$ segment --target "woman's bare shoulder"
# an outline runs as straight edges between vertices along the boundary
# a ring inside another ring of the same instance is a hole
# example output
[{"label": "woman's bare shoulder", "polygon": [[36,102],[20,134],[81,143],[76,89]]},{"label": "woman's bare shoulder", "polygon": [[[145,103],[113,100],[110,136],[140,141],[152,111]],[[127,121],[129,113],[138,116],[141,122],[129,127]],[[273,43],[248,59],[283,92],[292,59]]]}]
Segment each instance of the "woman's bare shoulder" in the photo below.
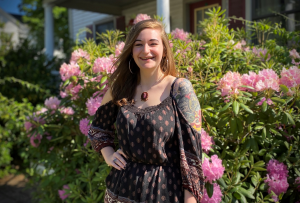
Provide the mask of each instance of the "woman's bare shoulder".
[{"label": "woman's bare shoulder", "polygon": [[111,89],[109,87],[107,91],[104,95],[101,103],[101,106],[111,101],[112,99]]}]

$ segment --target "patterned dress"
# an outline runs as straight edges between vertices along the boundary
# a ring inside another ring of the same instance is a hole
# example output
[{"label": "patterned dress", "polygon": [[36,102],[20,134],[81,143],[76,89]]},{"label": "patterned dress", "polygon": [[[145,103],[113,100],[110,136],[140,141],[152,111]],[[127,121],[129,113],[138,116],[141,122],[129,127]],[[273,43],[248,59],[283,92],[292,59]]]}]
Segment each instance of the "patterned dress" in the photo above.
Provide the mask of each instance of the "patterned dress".
[{"label": "patterned dress", "polygon": [[119,107],[111,102],[111,101],[101,106],[97,111],[89,132],[89,138],[94,149],[99,152],[103,147],[110,146],[114,147],[114,132],[116,129],[119,146],[128,157],[125,169],[118,170],[113,167],[106,179],[106,184],[107,188],[104,202],[115,203],[119,202],[124,203],[134,203],[138,202],[153,203],[184,203],[184,189],[189,190],[200,203],[203,193],[203,186],[204,182],[201,164],[201,160],[202,152],[200,140],[200,134],[191,127],[177,107],[176,101],[172,94],[173,86],[176,81],[176,78],[172,85],[170,95],[158,105],[147,107],[141,110],[133,105],[127,105]]}]

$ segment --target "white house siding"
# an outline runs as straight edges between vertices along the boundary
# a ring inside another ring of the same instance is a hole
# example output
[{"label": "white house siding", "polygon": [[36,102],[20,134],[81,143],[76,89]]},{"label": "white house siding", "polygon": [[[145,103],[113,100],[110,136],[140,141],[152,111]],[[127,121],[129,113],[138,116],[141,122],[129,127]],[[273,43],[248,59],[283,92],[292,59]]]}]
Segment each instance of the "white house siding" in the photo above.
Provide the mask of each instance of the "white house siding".
[{"label": "white house siding", "polygon": [[[70,32],[71,38],[75,41],[77,37],[77,35],[82,28],[86,28],[88,25],[92,25],[94,23],[98,21],[104,20],[108,18],[112,17],[112,15],[104,14],[93,12],[86,11],[74,9],[69,9],[69,22]],[[84,40],[86,36],[86,32],[84,32],[79,35],[79,41],[80,41]]]},{"label": "white house siding", "polygon": [[171,27],[171,31],[177,28],[183,29],[184,28],[183,17],[183,8],[184,10],[183,1],[181,0],[171,0],[170,3],[170,9]]},{"label": "white house siding", "polygon": [[125,21],[126,25],[128,24],[130,20],[136,16],[138,14],[143,13],[141,14],[146,14],[151,16],[156,15],[157,11],[156,6],[156,1],[152,1],[141,5],[139,5],[126,9],[123,10],[122,13],[125,17]]}]

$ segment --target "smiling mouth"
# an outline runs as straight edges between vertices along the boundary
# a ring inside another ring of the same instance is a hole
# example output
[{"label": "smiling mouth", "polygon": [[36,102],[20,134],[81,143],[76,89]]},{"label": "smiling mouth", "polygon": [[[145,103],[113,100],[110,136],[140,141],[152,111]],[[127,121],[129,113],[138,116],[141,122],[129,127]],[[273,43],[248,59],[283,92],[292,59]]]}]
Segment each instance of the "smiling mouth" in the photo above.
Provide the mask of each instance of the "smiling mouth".
[{"label": "smiling mouth", "polygon": [[144,58],[140,57],[140,59],[146,61],[147,60],[151,60],[155,58],[155,57]]}]

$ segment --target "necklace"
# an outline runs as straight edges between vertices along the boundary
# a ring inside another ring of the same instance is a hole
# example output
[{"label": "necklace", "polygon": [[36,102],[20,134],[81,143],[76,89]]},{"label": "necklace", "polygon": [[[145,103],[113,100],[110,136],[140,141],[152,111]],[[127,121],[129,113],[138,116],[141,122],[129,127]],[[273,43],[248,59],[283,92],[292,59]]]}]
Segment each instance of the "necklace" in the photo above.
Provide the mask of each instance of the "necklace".
[{"label": "necklace", "polygon": [[[143,91],[143,93],[141,95],[141,101],[147,101],[148,99],[148,92],[143,90],[142,85],[141,88]],[[155,82],[152,86],[158,82],[160,82],[161,79],[163,79],[164,75],[163,73],[162,76],[157,80]]]}]

